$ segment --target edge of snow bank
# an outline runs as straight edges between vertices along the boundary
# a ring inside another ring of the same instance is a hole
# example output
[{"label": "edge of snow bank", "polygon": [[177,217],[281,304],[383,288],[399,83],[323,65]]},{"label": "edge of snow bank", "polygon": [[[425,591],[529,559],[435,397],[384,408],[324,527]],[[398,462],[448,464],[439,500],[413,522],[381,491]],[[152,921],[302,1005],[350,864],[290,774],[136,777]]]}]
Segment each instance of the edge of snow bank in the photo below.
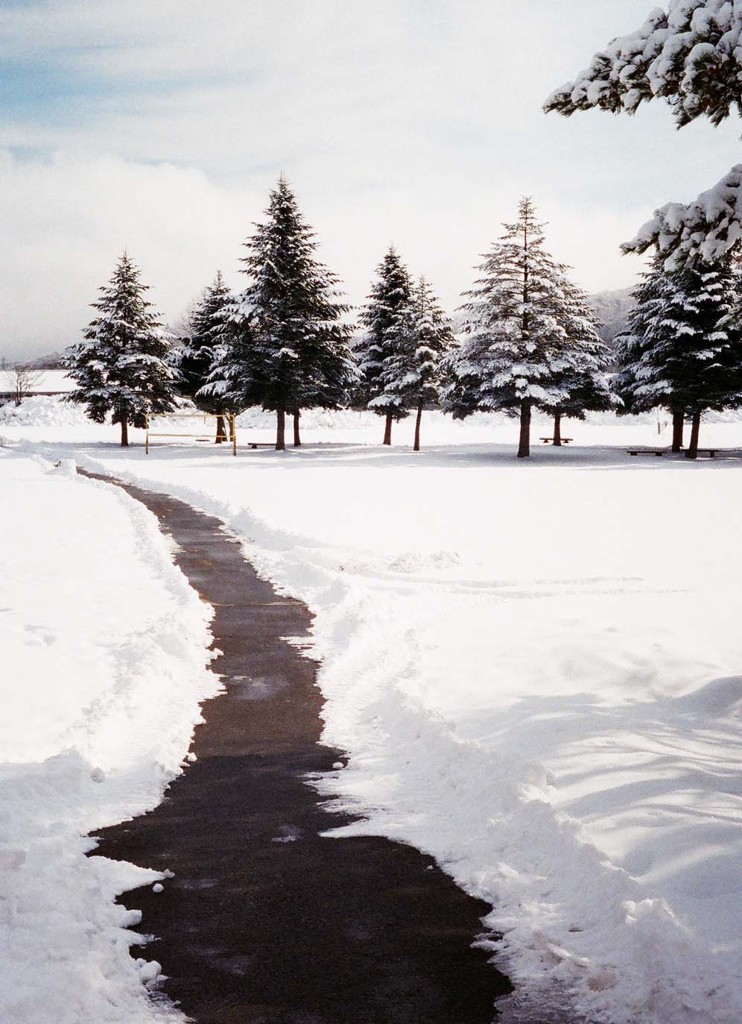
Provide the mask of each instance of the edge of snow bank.
[{"label": "edge of snow bank", "polygon": [[[87,606],[59,609],[49,626],[76,632],[73,645],[55,639],[62,682],[95,671],[92,702],[86,696],[59,738],[59,752],[41,759],[0,764],[0,927],[5,953],[0,971],[0,1018],[42,1024],[140,1024],[184,1020],[183,1014],[157,994],[159,964],[131,956],[128,949],[144,940],[130,929],[141,917],[115,902],[117,895],[142,885],[166,882],[167,874],[91,855],[97,845],[88,833],[147,811],[159,803],[168,784],[182,771],[193,730],[201,719],[200,702],[219,692],[219,679],[209,670],[212,610],[202,602],[173,561],[171,547],[151,513],[115,486],[78,477],[71,459],[54,466],[32,454],[49,508],[39,510],[36,494],[35,516],[46,515],[50,532],[37,540],[49,564],[51,581],[70,571],[69,541],[60,531],[77,508],[83,516],[95,490],[106,498],[94,505],[94,515],[118,507],[132,530],[116,556],[126,552],[145,566],[142,575],[148,582],[145,608],[134,631],[108,629],[102,640]],[[114,579],[105,596],[113,603],[120,598],[115,579],[125,579],[127,561],[104,566]],[[4,454],[30,459],[26,453],[16,449]],[[23,485],[15,497],[23,514]],[[131,600],[133,595],[122,587],[120,600]],[[39,657],[47,657],[47,645],[38,645]],[[39,679],[48,677],[45,660]],[[91,681],[78,692],[88,694]],[[92,547],[103,542],[91,536]],[[31,665],[35,648],[30,640]]]}]

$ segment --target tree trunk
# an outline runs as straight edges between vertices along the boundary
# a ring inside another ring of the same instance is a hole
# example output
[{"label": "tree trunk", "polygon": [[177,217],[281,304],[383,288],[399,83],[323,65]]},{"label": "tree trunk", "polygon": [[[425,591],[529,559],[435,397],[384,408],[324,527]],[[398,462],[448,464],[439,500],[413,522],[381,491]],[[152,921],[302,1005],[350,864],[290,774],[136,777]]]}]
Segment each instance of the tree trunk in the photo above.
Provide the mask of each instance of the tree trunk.
[{"label": "tree trunk", "polygon": [[293,411],[293,446],[297,447],[301,446],[300,429],[300,410]]},{"label": "tree trunk", "polygon": [[420,398],[418,405],[415,425],[414,442],[413,451],[420,451],[420,433],[421,421],[423,410],[423,400]]},{"label": "tree trunk", "polygon": [[391,413],[387,413],[386,416],[385,429],[383,443],[385,445],[391,446],[392,440],[391,441],[393,417]]},{"label": "tree trunk", "polygon": [[672,416],[673,431],[672,440],[672,452],[680,452],[683,447],[683,440],[685,411],[682,409],[672,409]]},{"label": "tree trunk", "polygon": [[701,412],[695,412],[692,418],[691,433],[689,446],[686,452],[686,458],[693,459],[697,459],[701,416]]},{"label": "tree trunk", "polygon": [[216,423],[216,432],[215,443],[218,444],[225,442],[227,438],[224,415],[218,413]]},{"label": "tree trunk", "polygon": [[554,429],[552,442],[553,446],[562,446],[561,429],[561,425],[562,413],[557,411],[554,415]]},{"label": "tree trunk", "polygon": [[285,409],[277,409],[277,425],[276,448],[277,451],[281,451],[285,450]]},{"label": "tree trunk", "polygon": [[521,403],[520,412],[520,433],[519,446],[517,454],[517,458],[526,458],[530,456],[530,437],[531,415],[531,399],[523,399]]},{"label": "tree trunk", "polygon": [[120,446],[125,447],[129,447],[128,428],[128,418],[125,412],[120,422],[121,430],[121,435]]}]

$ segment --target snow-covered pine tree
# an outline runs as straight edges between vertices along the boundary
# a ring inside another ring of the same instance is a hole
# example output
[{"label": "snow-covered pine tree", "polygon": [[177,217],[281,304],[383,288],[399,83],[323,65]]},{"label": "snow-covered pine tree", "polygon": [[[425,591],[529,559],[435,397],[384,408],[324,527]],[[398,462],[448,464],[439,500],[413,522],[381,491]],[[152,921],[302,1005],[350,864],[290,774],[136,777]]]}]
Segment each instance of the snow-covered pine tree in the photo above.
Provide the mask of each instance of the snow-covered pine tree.
[{"label": "snow-covered pine tree", "polygon": [[404,348],[393,361],[387,393],[396,396],[404,407],[416,411],[413,451],[420,451],[421,420],[424,407],[439,407],[442,386],[444,379],[444,360],[455,344],[452,326],[445,314],[435,293],[425,278],[421,277],[413,289],[406,318],[407,322],[404,332]]},{"label": "snow-covered pine tree", "polygon": [[191,399],[198,408],[217,417],[215,443],[226,441],[225,416],[237,409],[223,395],[214,393],[206,387],[222,350],[227,343],[229,331],[229,315],[233,298],[219,270],[214,281],[205,291],[188,318],[176,364],[179,374],[178,389],[181,394]]},{"label": "snow-covered pine tree", "polygon": [[251,282],[236,302],[231,320],[235,332],[224,354],[220,373],[226,389],[245,405],[258,404],[277,413],[276,449],[285,449],[285,413],[294,415],[295,443],[299,443],[298,429],[300,409],[340,407],[355,376],[354,360],[349,346],[350,328],[344,319],[350,307],[341,300],[337,277],[315,258],[316,244],[314,233],[304,220],[288,182],[282,177],[270,195],[265,221],[245,243],[248,253],[241,262]]},{"label": "snow-covered pine tree", "polygon": [[720,410],[742,404],[742,321],[740,317],[740,279],[727,256],[718,261],[668,273],[664,270],[662,257],[657,255],[650,270],[634,291],[636,305],[629,318],[628,330],[617,339],[621,368],[614,384],[628,412],[639,412],[658,407],[667,408],[673,418],[673,450],[678,451],[682,448],[684,419],[689,416],[692,422],[691,438],[686,454],[690,459],[697,456],[701,416],[705,410]]},{"label": "snow-covered pine tree", "polygon": [[616,336],[615,343],[619,370],[614,379],[613,386],[622,403],[621,413],[636,414],[660,407],[666,408],[672,417],[672,451],[679,452],[683,449],[685,410],[679,397],[674,395],[671,381],[663,379],[662,371],[664,358],[661,353],[674,331],[670,317],[665,324],[665,311],[673,306],[676,289],[671,276],[664,271],[662,258],[655,256],[653,271],[644,274],[643,279],[632,291],[635,304],[629,314],[625,331]]},{"label": "snow-covered pine tree", "polygon": [[520,202],[518,221],[504,225],[505,231],[478,269],[482,272],[465,305],[464,342],[447,360],[453,378],[444,395],[445,406],[458,418],[477,410],[503,411],[520,419],[519,459],[530,455],[530,427],[533,407],[556,409],[570,398],[569,331],[577,329],[588,334],[588,320],[577,316],[574,289],[568,290],[564,265],[557,263],[545,249],[543,225],[537,222],[532,201],[526,197]]},{"label": "snow-covered pine tree", "polygon": [[227,335],[225,343],[216,348],[210,374],[200,393],[224,404],[227,408],[238,410],[262,404],[263,388],[263,373],[260,362],[260,356],[250,318],[243,310],[239,310],[236,301],[228,309]]},{"label": "snow-covered pine tree", "polygon": [[360,319],[366,330],[356,344],[355,350],[359,365],[360,381],[359,391],[364,404],[375,413],[385,418],[383,445],[391,445],[392,423],[409,415],[409,408],[404,397],[397,392],[400,376],[407,373],[410,348],[409,332],[413,285],[409,272],[393,245],[377,268],[377,279],[373,282],[366,306],[362,312]]},{"label": "snow-covered pine tree", "polygon": [[566,393],[557,404],[539,403],[539,407],[554,416],[553,446],[562,445],[561,421],[567,418],[584,420],[587,412],[605,411],[616,406],[617,401],[611,389],[607,372],[612,356],[611,351],[599,336],[600,324],[586,294],[563,275],[560,287],[564,336],[561,353],[564,366],[560,375],[560,381]]},{"label": "snow-covered pine tree", "polygon": [[67,349],[64,364],[77,385],[66,400],[87,406],[87,416],[101,424],[111,412],[113,422],[121,425],[121,446],[128,446],[128,426],[145,427],[147,414],[170,412],[176,405],[175,371],[168,363],[169,341],[159,320],[144,295],[149,288],[141,283],[139,270],[124,252],[109,283],[100,289],[101,297],[93,306],[100,313],[85,330],[84,341]]},{"label": "snow-covered pine tree", "polygon": [[[742,76],[742,3],[738,0],[671,0],[666,11],[656,7],[639,30],[614,40],[592,59],[590,67],[547,99],[544,109],[568,116],[579,110],[595,108],[633,114],[642,103],[662,97],[670,104],[679,128],[699,117],[707,117],[717,126],[733,112],[742,112],[742,96],[739,83]],[[642,227],[634,240],[624,246],[625,251],[642,252],[657,246],[665,260],[665,270],[677,269],[699,258],[709,263],[721,257],[742,238],[742,165],[737,165],[716,185],[688,205],[672,203],[656,211],[653,219]]]}]

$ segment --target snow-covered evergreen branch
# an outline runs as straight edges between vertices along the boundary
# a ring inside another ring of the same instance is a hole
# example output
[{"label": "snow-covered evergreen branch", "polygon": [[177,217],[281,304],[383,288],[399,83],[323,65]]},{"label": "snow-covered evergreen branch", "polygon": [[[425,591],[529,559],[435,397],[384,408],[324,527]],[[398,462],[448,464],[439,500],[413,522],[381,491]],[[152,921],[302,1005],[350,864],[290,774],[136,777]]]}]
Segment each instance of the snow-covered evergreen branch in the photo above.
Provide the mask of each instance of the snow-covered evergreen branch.
[{"label": "snow-covered evergreen branch", "polygon": [[[643,102],[662,97],[669,103],[679,128],[702,116],[717,126],[733,112],[742,113],[742,0],[671,0],[667,10],[655,9],[640,30],[613,40],[576,79],[552,93],[544,108],[568,116],[578,111],[594,108],[633,114]],[[663,255],[667,271],[691,264],[698,258],[709,262],[720,258],[738,243],[742,234],[742,205],[739,200],[742,166],[735,166],[718,184],[687,205],[672,202],[658,210],[623,249],[628,252],[643,252],[655,245]]]},{"label": "snow-covered evergreen branch", "polygon": [[697,261],[713,262],[719,259],[742,239],[742,164],[735,166],[721,181],[690,204],[670,203],[655,212],[654,217],[641,228],[634,239],[621,247],[626,252],[643,253],[655,246],[665,261],[665,269],[670,271]]},{"label": "snow-covered evergreen branch", "polygon": [[617,38],[593,58],[590,66],[575,79],[554,92],[545,105],[545,109],[566,115],[595,107],[609,111],[634,113],[642,102],[662,97],[669,103],[680,127],[704,115],[716,125],[728,117],[733,107],[740,112],[740,83],[742,79],[742,4],[737,0],[673,0],[666,10],[654,9],[642,27],[632,33]]}]

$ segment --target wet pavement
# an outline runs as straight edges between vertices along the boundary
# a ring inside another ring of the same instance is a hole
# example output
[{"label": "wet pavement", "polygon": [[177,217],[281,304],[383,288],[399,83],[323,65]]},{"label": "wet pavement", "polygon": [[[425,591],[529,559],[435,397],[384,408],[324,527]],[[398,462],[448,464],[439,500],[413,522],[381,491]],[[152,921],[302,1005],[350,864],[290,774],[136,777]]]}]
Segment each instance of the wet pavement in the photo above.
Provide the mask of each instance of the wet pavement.
[{"label": "wet pavement", "polygon": [[305,782],[306,774],[326,773],[345,760],[342,752],[320,744],[322,697],[315,684],[316,664],[300,652],[301,639],[308,640],[312,616],[303,604],[280,596],[245,562],[239,542],[225,533],[220,522],[174,499],[126,485],[124,489],[151,509],[179,546],[176,561],[199,594],[214,607],[214,671],[223,676],[226,692],[204,704],[205,723],[196,729],[192,750],[197,759],[169,788],[162,804],[151,813],[99,833],[99,854],[174,873],[158,894],[149,887],[127,893],[122,902],[143,912],[142,933],[152,937],[145,955],[160,962],[167,977],[163,990],[196,1024],[492,1024],[495,999],[510,991],[509,981],[488,962],[489,953],[472,947],[489,906],[464,894],[429,858],[410,846],[375,837],[323,838],[321,833],[351,821]]}]

